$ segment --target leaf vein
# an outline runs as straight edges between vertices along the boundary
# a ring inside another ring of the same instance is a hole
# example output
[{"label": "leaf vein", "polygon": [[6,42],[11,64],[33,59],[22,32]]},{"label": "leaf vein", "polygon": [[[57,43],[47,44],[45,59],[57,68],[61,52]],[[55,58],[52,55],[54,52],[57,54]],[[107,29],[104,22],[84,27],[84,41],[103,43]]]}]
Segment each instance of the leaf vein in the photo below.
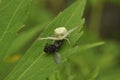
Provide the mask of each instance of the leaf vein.
[{"label": "leaf vein", "polygon": [[7,32],[7,31],[9,28],[15,16],[15,15],[21,6],[24,1],[25,0],[22,0],[20,4],[18,6],[13,13],[13,14],[10,19],[7,25],[5,30],[2,35],[0,40],[2,40],[5,36]]},{"label": "leaf vein", "polygon": [[29,69],[37,62],[44,53],[43,53],[33,62],[32,63],[20,76],[15,80],[20,80]]}]

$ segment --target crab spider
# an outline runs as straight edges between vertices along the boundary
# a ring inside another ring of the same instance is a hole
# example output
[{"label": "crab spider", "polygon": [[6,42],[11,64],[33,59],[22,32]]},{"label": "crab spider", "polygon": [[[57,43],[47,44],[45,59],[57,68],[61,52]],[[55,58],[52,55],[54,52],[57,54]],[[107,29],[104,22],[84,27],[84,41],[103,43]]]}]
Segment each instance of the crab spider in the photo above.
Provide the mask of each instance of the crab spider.
[{"label": "crab spider", "polygon": [[60,59],[61,57],[59,53],[58,52],[58,51],[62,45],[65,39],[66,40],[67,40],[70,45],[70,42],[68,38],[67,37],[70,33],[77,29],[79,27],[76,27],[68,31],[67,30],[65,27],[58,27],[60,28],[56,28],[54,31],[55,35],[55,37],[51,37],[41,38],[37,39],[40,40],[49,39],[54,40],[56,41],[52,44],[49,44],[47,43],[44,48],[44,52],[49,53],[53,53],[54,55],[55,62],[58,64],[60,63]]},{"label": "crab spider", "polygon": [[67,30],[65,27],[59,27],[55,29],[54,32],[55,37],[50,37],[40,38],[37,40],[44,40],[48,39],[53,40],[63,40],[63,39],[67,40],[67,41],[70,45],[70,42],[68,38],[67,37],[68,35],[78,28],[79,27],[74,27],[74,28],[68,31]]}]

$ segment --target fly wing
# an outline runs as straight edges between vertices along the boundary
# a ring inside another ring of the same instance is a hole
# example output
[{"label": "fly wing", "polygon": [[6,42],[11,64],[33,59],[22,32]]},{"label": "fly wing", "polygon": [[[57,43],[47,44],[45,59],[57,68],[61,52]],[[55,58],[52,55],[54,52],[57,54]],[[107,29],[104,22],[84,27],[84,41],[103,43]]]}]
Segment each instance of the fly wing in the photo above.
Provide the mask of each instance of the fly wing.
[{"label": "fly wing", "polygon": [[61,59],[61,55],[57,52],[54,53],[54,58],[56,63],[59,64]]}]

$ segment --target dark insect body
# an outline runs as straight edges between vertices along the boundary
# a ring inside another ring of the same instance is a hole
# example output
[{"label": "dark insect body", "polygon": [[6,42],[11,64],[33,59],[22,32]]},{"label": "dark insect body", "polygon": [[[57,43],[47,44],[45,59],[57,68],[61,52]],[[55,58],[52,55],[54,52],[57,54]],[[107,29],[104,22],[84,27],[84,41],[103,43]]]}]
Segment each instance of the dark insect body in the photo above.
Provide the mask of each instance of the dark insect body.
[{"label": "dark insect body", "polygon": [[44,52],[49,53],[54,53],[58,52],[58,51],[62,45],[64,40],[56,40],[53,44],[49,44],[47,43],[44,48]]}]

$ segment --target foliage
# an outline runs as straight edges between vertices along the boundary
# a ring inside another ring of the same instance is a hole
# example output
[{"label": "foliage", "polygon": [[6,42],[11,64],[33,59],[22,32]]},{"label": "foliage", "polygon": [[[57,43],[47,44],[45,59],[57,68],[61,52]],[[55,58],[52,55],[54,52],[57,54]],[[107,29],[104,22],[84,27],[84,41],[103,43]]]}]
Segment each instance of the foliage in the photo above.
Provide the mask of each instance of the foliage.
[{"label": "foliage", "polygon": [[[104,46],[100,47],[96,47],[104,44],[105,43],[95,37],[95,39],[91,38],[91,36],[94,37],[93,35],[86,34],[88,35],[83,34],[83,26],[85,21],[83,17],[83,14],[85,6],[86,0],[77,0],[69,6],[65,10],[61,12],[52,20],[53,16],[50,12],[46,10],[45,5],[45,1],[41,0],[40,6],[36,5],[36,4],[38,0],[30,1],[32,0],[0,0],[0,54],[0,80],[47,80],[45,79],[52,80],[96,80],[94,79],[103,80],[111,80],[115,78],[119,79],[119,69],[117,65],[117,61],[115,64],[115,59],[119,52],[118,51],[119,46],[114,43],[106,43]],[[59,52],[60,52],[61,56],[61,62],[60,64],[56,64],[55,62],[52,54],[50,55],[45,54],[43,50],[44,47],[47,42],[51,43],[53,41],[47,40],[43,40],[37,41],[38,38],[52,36],[55,28],[60,26],[64,26],[69,30],[77,26],[78,26],[78,29],[71,33],[69,37],[71,43],[70,45],[65,42]],[[108,75],[112,75],[112,72],[115,73],[114,76],[108,77]],[[116,67],[116,71],[114,71],[113,67]],[[91,39],[96,41],[91,41]],[[110,72],[109,74],[107,73]]]}]

